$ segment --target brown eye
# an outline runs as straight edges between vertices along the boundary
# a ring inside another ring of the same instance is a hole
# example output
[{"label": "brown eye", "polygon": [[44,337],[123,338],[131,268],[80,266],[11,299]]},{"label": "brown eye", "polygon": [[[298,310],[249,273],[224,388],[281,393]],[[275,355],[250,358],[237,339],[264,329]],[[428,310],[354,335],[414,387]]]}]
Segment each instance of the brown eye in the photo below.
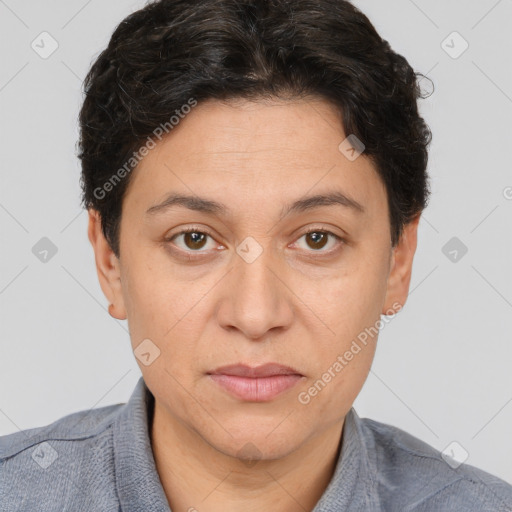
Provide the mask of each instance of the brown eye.
[{"label": "brown eye", "polygon": [[318,252],[324,254],[331,253],[335,247],[344,241],[341,237],[329,231],[318,229],[312,229],[301,236],[296,243],[300,248],[309,252]]},{"label": "brown eye", "polygon": [[190,229],[179,232],[168,240],[178,247],[182,250],[188,252],[207,252],[206,250],[202,250],[208,245],[209,238],[212,245],[215,240],[208,234],[195,229]]},{"label": "brown eye", "polygon": [[190,232],[188,233],[184,233],[184,242],[188,249],[200,249],[204,246],[207,234],[196,232]]},{"label": "brown eye", "polygon": [[305,235],[307,240],[309,239],[312,243],[307,242],[309,247],[316,250],[321,249],[327,244],[328,240],[328,233],[319,231],[313,231]]}]

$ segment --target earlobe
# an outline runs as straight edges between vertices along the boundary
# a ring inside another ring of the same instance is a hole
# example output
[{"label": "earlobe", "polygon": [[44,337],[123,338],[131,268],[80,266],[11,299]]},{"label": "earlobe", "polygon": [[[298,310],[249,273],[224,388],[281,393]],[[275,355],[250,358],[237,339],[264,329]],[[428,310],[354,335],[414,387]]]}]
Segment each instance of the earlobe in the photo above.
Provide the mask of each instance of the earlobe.
[{"label": "earlobe", "polygon": [[419,213],[414,219],[404,226],[403,232],[397,245],[393,250],[391,261],[391,267],[388,279],[386,295],[383,307],[382,314],[389,315],[399,311],[405,304],[408,295],[412,271],[413,260],[417,245],[417,232],[420,215]]},{"label": "earlobe", "polygon": [[119,261],[112,250],[101,229],[101,218],[98,211],[91,208],[88,211],[89,217],[88,236],[94,251],[96,268],[99,281],[102,290],[110,305],[108,310],[110,315],[120,320],[127,319],[122,291]]}]

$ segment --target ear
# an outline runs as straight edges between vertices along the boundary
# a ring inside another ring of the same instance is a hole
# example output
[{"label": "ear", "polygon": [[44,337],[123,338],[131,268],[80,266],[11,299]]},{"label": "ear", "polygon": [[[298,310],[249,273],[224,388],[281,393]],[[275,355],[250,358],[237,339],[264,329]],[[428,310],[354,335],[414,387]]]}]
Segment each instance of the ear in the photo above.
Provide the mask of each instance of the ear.
[{"label": "ear", "polygon": [[390,272],[388,277],[387,288],[382,314],[387,315],[397,312],[404,306],[408,296],[412,269],[413,259],[417,245],[417,232],[420,215],[419,213],[412,221],[405,225],[399,241],[396,247],[392,249]]},{"label": "ear", "polygon": [[116,319],[123,320],[127,318],[122,291],[120,275],[120,262],[112,250],[101,229],[101,217],[98,211],[91,208],[88,211],[89,216],[88,237],[93,247],[97,272],[101,288],[108,301],[113,305],[109,309],[109,313]]}]

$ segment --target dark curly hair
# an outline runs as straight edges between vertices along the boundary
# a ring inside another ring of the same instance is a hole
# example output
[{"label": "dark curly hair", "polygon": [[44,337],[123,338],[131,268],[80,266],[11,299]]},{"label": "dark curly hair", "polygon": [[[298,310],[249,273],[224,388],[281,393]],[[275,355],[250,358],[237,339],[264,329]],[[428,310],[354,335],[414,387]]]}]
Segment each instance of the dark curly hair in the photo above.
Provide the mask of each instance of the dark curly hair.
[{"label": "dark curly hair", "polygon": [[114,32],[107,47],[93,64],[84,82],[85,99],[79,117],[80,126],[79,155],[82,165],[82,205],[100,212],[103,232],[113,251],[119,258],[119,230],[123,197],[130,180],[126,162],[136,163],[133,157],[159,126],[163,125],[185,105],[208,99],[228,100],[235,98],[252,99],[321,97],[340,109],[345,133],[354,135],[365,144],[365,155],[371,158],[387,189],[392,246],[396,246],[404,226],[426,207],[430,193],[427,171],[428,149],[432,136],[430,130],[418,112],[417,99],[423,97],[419,82],[420,73],[415,73],[404,57],[394,52],[387,41],[381,38],[366,16],[347,0],[158,0],[150,3],[121,22]]}]

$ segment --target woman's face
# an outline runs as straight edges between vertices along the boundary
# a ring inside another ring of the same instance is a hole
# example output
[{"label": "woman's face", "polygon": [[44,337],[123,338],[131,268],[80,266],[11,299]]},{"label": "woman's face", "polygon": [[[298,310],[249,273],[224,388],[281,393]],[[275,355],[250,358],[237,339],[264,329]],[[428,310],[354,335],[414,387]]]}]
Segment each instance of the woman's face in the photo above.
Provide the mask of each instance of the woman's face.
[{"label": "woman's face", "polygon": [[[198,104],[138,165],[124,199],[120,232],[120,259],[110,258],[114,266],[100,281],[119,318],[127,318],[133,348],[145,381],[154,396],[161,415],[190,429],[218,451],[235,456],[250,445],[264,460],[283,457],[343,419],[362,387],[372,364],[377,336],[373,335],[381,314],[389,314],[405,303],[416,240],[416,222],[407,228],[408,241],[391,250],[386,190],[369,158],[339,147],[348,135],[343,133],[340,117],[327,101],[313,99],[294,102],[207,102]],[[294,369],[297,376],[268,377],[251,386],[247,378],[210,376],[220,367],[239,364],[254,367],[273,362]],[[191,198],[159,207],[172,194]],[[338,194],[336,200],[305,200],[313,196]]]}]

